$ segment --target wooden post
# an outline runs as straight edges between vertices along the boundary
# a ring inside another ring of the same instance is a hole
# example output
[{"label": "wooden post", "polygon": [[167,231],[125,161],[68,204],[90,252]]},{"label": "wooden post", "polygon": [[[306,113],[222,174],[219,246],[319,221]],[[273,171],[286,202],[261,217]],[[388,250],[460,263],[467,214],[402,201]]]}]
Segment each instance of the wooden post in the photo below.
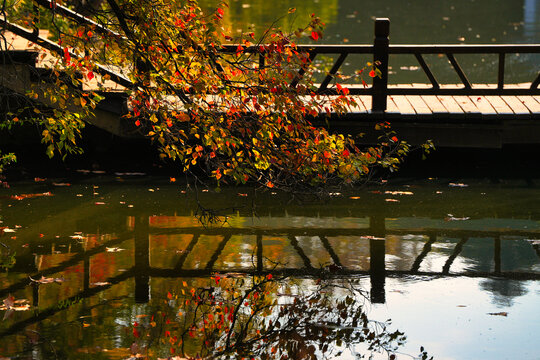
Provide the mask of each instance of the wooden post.
[{"label": "wooden post", "polygon": [[389,34],[390,20],[387,18],[377,18],[375,21],[375,33],[373,53],[373,59],[374,65],[378,63],[380,64],[375,66],[381,71],[381,78],[377,76],[373,78],[372,99],[372,111],[385,111],[387,108],[387,93],[388,79],[389,39]]}]

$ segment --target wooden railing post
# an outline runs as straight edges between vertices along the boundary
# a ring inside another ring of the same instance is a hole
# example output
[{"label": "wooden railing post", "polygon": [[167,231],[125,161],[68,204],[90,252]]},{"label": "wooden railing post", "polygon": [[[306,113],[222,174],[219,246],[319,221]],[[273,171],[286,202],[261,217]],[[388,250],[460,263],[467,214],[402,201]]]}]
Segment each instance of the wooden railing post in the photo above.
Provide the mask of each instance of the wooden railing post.
[{"label": "wooden railing post", "polygon": [[375,21],[375,33],[373,55],[373,60],[374,64],[380,63],[377,66],[381,73],[380,77],[377,76],[373,78],[372,99],[372,111],[385,111],[387,107],[387,87],[388,83],[389,35],[390,20],[387,18],[377,18]]}]

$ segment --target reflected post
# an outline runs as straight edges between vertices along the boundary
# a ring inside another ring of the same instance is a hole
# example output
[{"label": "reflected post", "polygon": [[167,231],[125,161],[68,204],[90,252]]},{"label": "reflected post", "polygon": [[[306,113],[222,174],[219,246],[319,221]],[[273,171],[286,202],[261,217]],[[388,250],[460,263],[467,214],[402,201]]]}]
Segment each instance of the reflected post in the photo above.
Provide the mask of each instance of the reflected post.
[{"label": "reflected post", "polygon": [[385,278],[386,274],[385,267],[385,218],[382,216],[374,216],[370,218],[370,231],[374,238],[370,239],[370,262],[371,302],[374,303],[385,303]]},{"label": "reflected post", "polygon": [[148,270],[150,266],[149,261],[149,223],[148,216],[138,215],[136,217],[134,229],[135,252],[134,256],[135,268],[135,301],[138,303],[147,303],[150,297],[149,288],[149,281]]}]

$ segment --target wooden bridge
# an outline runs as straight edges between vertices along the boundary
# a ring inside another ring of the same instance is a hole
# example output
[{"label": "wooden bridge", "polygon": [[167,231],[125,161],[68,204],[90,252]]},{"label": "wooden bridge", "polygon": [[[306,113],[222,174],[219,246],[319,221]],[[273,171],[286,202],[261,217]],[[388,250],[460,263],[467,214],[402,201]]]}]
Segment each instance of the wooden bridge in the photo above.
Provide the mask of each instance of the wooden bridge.
[{"label": "wooden bridge", "polygon": [[[337,95],[337,90],[330,86],[334,78],[349,56],[361,54],[372,56],[374,61],[380,62],[381,77],[374,77],[369,86],[349,86],[350,94],[356,97],[358,105],[345,115],[332,115],[328,124],[331,130],[357,133],[363,132],[368,134],[376,122],[388,119],[403,139],[413,144],[422,143],[431,138],[438,147],[464,147],[499,148],[508,144],[540,144],[540,69],[523,69],[538,74],[527,83],[509,84],[505,83],[506,60],[509,54],[540,54],[540,44],[498,45],[393,45],[389,43],[390,21],[384,18],[375,20],[375,35],[373,45],[303,45],[298,48],[308,52],[312,61],[319,55],[330,55],[337,58],[327,75],[318,85],[316,92],[320,94]],[[97,108],[95,117],[88,122],[119,136],[130,136],[134,128],[119,118],[127,111],[127,97],[121,92],[112,90],[104,93],[105,99]],[[472,84],[456,57],[464,54],[493,54],[498,56],[497,84]],[[414,56],[429,82],[425,84],[407,84],[389,85],[389,55]],[[12,79],[13,68],[23,63],[29,65],[32,73],[44,74],[44,70],[36,68],[35,56],[22,49],[13,48],[2,52],[1,71],[4,80],[2,85],[20,93],[29,86]],[[64,54],[64,48],[42,36],[37,28],[31,31],[0,18],[1,26],[17,36],[58,54]],[[444,84],[438,81],[424,57],[435,54],[445,57],[460,80],[461,84]],[[99,32],[110,34],[112,31],[63,6],[55,4],[56,12],[78,23],[91,25]],[[96,72],[110,77],[119,90],[134,87],[132,81],[101,64]],[[264,56],[258,47],[247,47],[244,52],[259,54],[259,66],[264,66]],[[237,46],[228,45],[222,50],[226,53],[235,53]],[[51,4],[49,0],[38,0],[37,4],[48,8]],[[299,70],[297,78],[289,85],[295,87],[304,70]],[[316,124],[326,125],[326,119],[313,119]],[[21,78],[30,81],[36,78],[28,75]],[[366,142],[376,142],[368,136]]]}]

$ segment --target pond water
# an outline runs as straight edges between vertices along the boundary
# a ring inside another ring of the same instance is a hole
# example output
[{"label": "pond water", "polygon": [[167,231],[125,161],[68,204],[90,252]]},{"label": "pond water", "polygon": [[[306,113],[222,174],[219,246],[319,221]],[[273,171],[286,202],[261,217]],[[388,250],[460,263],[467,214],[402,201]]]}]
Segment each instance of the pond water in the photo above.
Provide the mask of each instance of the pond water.
[{"label": "pond water", "polygon": [[[234,32],[253,30],[260,35],[279,18],[278,25],[285,29],[294,29],[305,26],[313,12],[327,24],[321,44],[373,44],[373,20],[378,17],[390,18],[390,44],[507,44],[540,43],[540,0],[416,0],[412,1],[394,0],[377,1],[373,0],[312,0],[308,1],[298,0],[273,1],[257,0],[232,0],[225,16],[225,24]],[[497,55],[458,55],[457,59],[473,83],[496,83],[498,60]],[[508,54],[506,61],[506,83],[531,82],[537,74],[540,57],[532,54]],[[390,58],[389,82],[394,83],[430,83],[413,56],[395,55]],[[435,55],[424,57],[439,81],[449,83],[461,83],[445,57]],[[343,70],[346,74],[359,68],[372,59],[360,56],[349,56]],[[203,0],[201,3],[206,10],[215,9],[217,0]],[[292,6],[297,11],[291,16],[284,16]]]},{"label": "pond water", "polygon": [[[302,357],[354,359],[357,354],[370,354],[369,345],[374,347],[374,358],[387,359],[391,353],[401,360],[419,356],[421,346],[436,359],[538,359],[537,336],[540,326],[540,205],[540,188],[529,182],[509,180],[495,184],[478,180],[465,183],[436,179],[409,183],[397,182],[332,194],[326,200],[292,199],[287,195],[244,188],[190,190],[172,179],[133,173],[104,174],[85,170],[70,178],[12,182],[9,188],[0,189],[2,270],[0,274],[0,298],[4,301],[0,311],[0,359],[128,359],[137,353],[160,359],[184,351],[188,356],[205,355],[225,349],[227,336],[223,331],[231,322],[233,308],[238,310],[232,338],[238,340],[245,320],[245,342],[256,359],[288,352],[293,359]],[[396,329],[404,333],[407,342],[398,345]],[[192,329],[190,316],[205,311]],[[376,340],[392,351],[387,353],[377,346]],[[228,347],[240,346],[242,342],[232,340]]]}]

